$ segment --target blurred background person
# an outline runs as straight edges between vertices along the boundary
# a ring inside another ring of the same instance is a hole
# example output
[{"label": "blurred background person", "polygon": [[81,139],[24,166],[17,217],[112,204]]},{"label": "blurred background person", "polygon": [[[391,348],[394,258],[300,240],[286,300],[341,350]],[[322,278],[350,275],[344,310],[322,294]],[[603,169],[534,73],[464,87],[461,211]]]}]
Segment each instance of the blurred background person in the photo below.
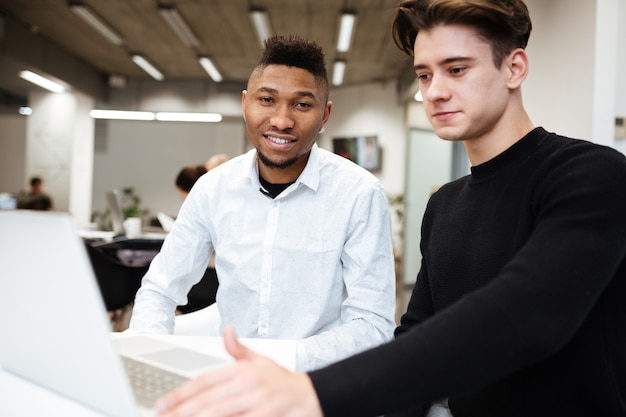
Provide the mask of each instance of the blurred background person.
[{"label": "blurred background person", "polygon": [[22,209],[39,210],[52,210],[53,206],[52,198],[48,194],[43,191],[43,181],[41,177],[37,176],[33,176],[30,180],[30,191],[21,195],[18,200],[18,208]]},{"label": "blurred background person", "polygon": [[175,180],[175,184],[179,192],[183,198],[185,198],[195,183],[201,176],[207,172],[205,165],[198,165],[194,166],[187,166],[181,169]]},{"label": "blurred background person", "polygon": [[231,158],[227,155],[222,153],[220,154],[216,154],[210,157],[205,163],[205,167],[207,171],[209,171],[214,168],[220,165],[230,159]]}]

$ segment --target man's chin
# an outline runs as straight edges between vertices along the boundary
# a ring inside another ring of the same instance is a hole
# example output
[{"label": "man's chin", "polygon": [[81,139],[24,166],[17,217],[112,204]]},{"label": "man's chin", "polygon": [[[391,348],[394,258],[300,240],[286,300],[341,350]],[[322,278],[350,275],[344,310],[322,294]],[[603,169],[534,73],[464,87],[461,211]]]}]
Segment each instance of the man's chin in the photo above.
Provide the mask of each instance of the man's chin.
[{"label": "man's chin", "polygon": [[295,164],[298,158],[294,158],[283,160],[270,159],[266,155],[261,152],[257,150],[257,154],[259,159],[262,164],[268,168],[272,169],[276,169],[280,170],[288,168]]},{"label": "man's chin", "polygon": [[448,141],[461,141],[465,139],[459,130],[449,128],[445,127],[443,128],[434,128],[435,134],[441,139]]}]

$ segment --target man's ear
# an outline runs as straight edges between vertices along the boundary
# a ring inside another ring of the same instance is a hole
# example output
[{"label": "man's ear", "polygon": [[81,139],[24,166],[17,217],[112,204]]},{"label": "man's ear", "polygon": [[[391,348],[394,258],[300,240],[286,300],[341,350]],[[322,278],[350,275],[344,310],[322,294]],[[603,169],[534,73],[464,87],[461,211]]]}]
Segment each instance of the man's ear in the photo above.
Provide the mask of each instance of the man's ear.
[{"label": "man's ear", "polygon": [[509,74],[508,87],[511,89],[519,88],[527,76],[529,68],[528,58],[525,50],[521,48],[517,48],[506,58],[503,64],[507,65],[510,75]]},{"label": "man's ear", "polygon": [[244,121],[245,123],[245,102],[247,98],[247,90],[243,89],[242,92],[241,100],[242,112]]},{"label": "man's ear", "polygon": [[329,119],[332,108],[332,101],[328,101],[326,105],[326,106],[323,117],[323,126],[327,123],[328,119]]}]

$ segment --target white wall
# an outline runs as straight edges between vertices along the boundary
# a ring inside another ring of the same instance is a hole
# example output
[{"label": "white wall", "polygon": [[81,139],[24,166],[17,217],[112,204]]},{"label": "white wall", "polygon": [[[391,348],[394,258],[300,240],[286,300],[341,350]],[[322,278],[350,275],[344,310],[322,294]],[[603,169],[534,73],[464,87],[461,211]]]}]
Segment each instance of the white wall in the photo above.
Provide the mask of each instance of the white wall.
[{"label": "white wall", "polygon": [[382,148],[382,171],[375,174],[380,180],[388,194],[398,194],[404,192],[405,175],[406,133],[404,118],[404,107],[398,101],[398,96],[395,83],[381,83],[355,87],[339,88],[331,91],[330,101],[334,102],[330,118],[317,144],[326,149],[332,150],[332,139],[336,137],[377,135],[379,144]]},{"label": "white wall", "polygon": [[618,28],[617,39],[620,40],[617,47],[617,69],[616,92],[616,114],[623,116],[626,116],[626,39],[626,0],[620,0],[618,4]]},{"label": "white wall", "polygon": [[530,63],[530,72],[522,88],[526,108],[534,123],[547,129],[568,136],[591,140],[593,127],[592,118],[593,110],[594,64],[595,0],[526,0],[534,24],[527,49]]}]

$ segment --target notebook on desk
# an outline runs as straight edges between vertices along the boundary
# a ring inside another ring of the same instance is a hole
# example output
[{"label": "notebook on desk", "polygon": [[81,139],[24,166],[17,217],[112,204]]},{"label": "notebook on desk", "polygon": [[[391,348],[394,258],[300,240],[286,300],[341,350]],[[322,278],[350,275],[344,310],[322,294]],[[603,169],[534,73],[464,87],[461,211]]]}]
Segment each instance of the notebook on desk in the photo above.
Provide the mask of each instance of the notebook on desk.
[{"label": "notebook on desk", "polygon": [[4,370],[106,415],[121,417],[151,415],[148,407],[139,407],[131,388],[131,382],[125,371],[124,362],[138,363],[142,369],[148,366],[174,373],[185,379],[215,367],[226,365],[231,361],[177,346],[154,337],[136,335],[112,338],[110,325],[84,245],[75,228],[71,216],[61,213],[20,211],[0,212],[0,267],[2,271],[0,282],[0,309],[2,316],[0,331],[3,340],[0,344],[0,364]]}]

